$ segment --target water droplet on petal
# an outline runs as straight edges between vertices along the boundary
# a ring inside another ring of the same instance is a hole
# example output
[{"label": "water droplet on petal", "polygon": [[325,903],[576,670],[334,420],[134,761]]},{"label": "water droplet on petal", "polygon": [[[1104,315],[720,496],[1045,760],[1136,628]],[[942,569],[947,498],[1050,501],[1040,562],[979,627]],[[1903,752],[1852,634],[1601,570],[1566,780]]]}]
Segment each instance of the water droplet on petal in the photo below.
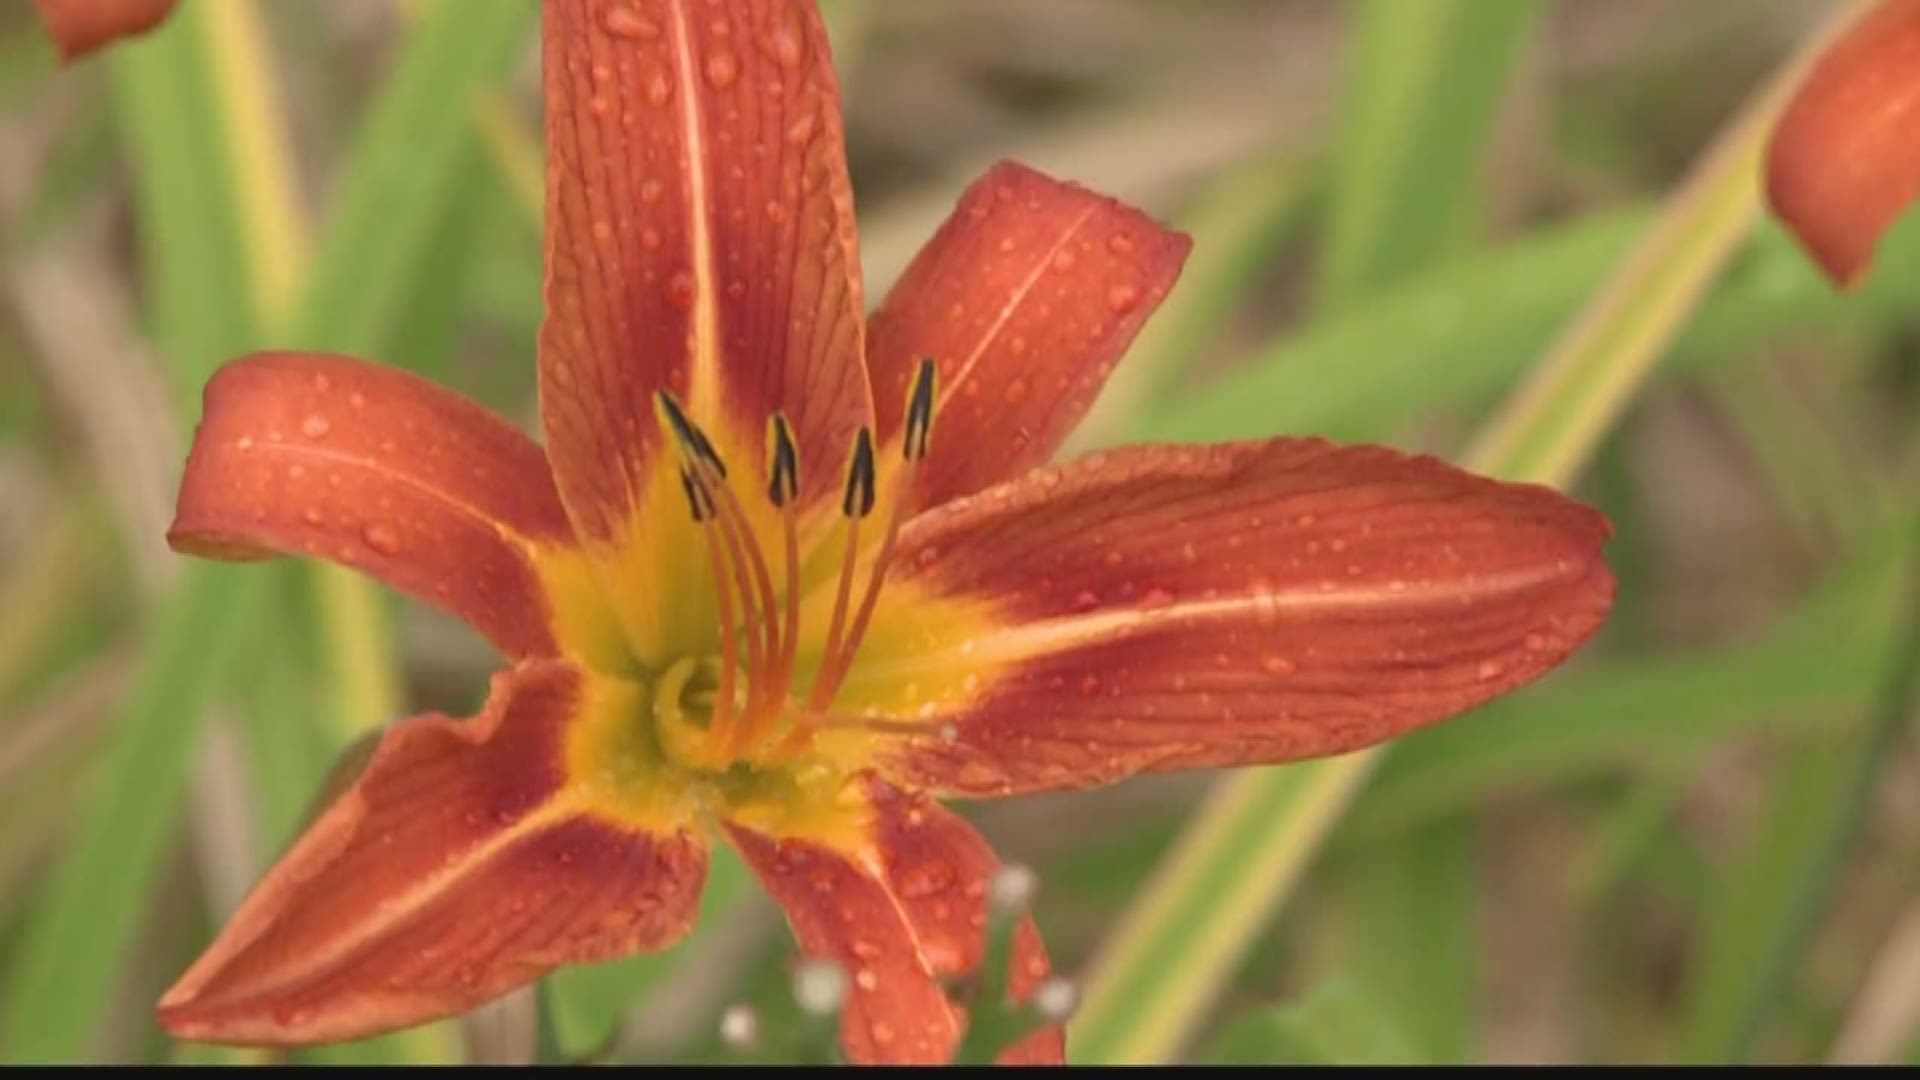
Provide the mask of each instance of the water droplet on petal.
[{"label": "water droplet on petal", "polygon": [[362,538],[367,546],[380,553],[390,556],[397,554],[401,547],[401,541],[397,533],[389,526],[377,524],[369,526],[362,531]]},{"label": "water droplet on petal", "polygon": [[1141,293],[1137,287],[1130,285],[1119,285],[1109,290],[1107,297],[1107,305],[1114,313],[1123,315],[1131,312],[1138,307]]},{"label": "water droplet on petal", "polygon": [[738,58],[731,51],[719,50],[709,55],[705,62],[704,71],[707,82],[716,90],[725,90],[732,86],[737,79],[739,72]]},{"label": "water droplet on petal", "polygon": [[649,39],[658,37],[660,30],[658,26],[632,9],[624,7],[614,7],[603,11],[602,24],[606,31],[616,36],[631,39]]},{"label": "water droplet on petal", "polygon": [[804,46],[798,27],[790,22],[783,20],[774,26],[765,39],[766,50],[783,67],[796,67],[804,57]]},{"label": "water droplet on petal", "polygon": [[308,417],[302,424],[301,431],[307,438],[316,439],[325,436],[330,429],[330,423],[323,417],[317,414]]},{"label": "water droplet on petal", "polygon": [[1135,249],[1135,243],[1128,235],[1121,233],[1116,233],[1109,238],[1108,247],[1116,255],[1128,255]]},{"label": "water droplet on petal", "polygon": [[956,872],[951,864],[943,861],[931,861],[916,865],[908,869],[900,878],[898,885],[901,896],[910,899],[921,899],[949,889],[956,879]]},{"label": "water droplet on petal", "polygon": [[695,286],[693,276],[689,270],[682,268],[674,272],[669,281],[666,292],[667,301],[673,306],[682,310],[690,309],[694,303]]},{"label": "water droplet on petal", "polygon": [[649,74],[645,89],[645,96],[648,103],[656,108],[665,105],[673,95],[674,86],[664,73],[656,69]]}]

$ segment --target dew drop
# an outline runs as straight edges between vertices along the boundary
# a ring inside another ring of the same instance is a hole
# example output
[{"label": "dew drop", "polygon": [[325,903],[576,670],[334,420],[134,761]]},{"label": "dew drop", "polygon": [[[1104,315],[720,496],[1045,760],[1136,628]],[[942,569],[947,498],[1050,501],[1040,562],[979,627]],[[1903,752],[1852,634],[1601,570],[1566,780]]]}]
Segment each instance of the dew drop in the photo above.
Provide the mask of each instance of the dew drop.
[{"label": "dew drop", "polygon": [[397,554],[401,547],[400,537],[391,527],[376,524],[366,527],[362,532],[362,538],[367,546],[380,553],[391,556]]},{"label": "dew drop", "polygon": [[739,74],[739,65],[737,57],[730,50],[718,50],[707,56],[704,66],[704,73],[708,84],[716,90],[726,90],[734,84]]},{"label": "dew drop", "polygon": [[325,436],[330,429],[330,423],[323,417],[317,414],[308,417],[303,421],[301,429],[303,435],[312,439],[317,439]]},{"label": "dew drop", "polygon": [[1481,662],[1477,670],[1478,677],[1483,680],[1490,680],[1498,677],[1504,672],[1504,666],[1494,659]]},{"label": "dew drop", "polygon": [[1030,388],[1028,382],[1023,378],[1016,377],[1008,383],[1004,394],[1005,400],[1008,404],[1019,404],[1027,398]]},{"label": "dew drop", "polygon": [[1114,313],[1123,315],[1132,312],[1138,307],[1141,294],[1137,287],[1130,285],[1118,285],[1109,290],[1107,297],[1107,305]]},{"label": "dew drop", "polygon": [[794,145],[802,145],[812,140],[818,121],[812,112],[800,114],[788,127],[785,136],[788,143]]},{"label": "dew drop", "polygon": [[612,242],[614,231],[610,222],[603,220],[597,220],[592,223],[591,230],[593,236],[596,241],[603,244]]},{"label": "dew drop", "polygon": [[769,200],[764,207],[764,212],[768,221],[777,226],[784,224],[789,219],[789,213],[784,203],[777,200]]},{"label": "dew drop", "polygon": [[616,36],[631,39],[650,39],[658,37],[660,32],[659,27],[630,8],[622,7],[608,8],[602,15],[602,25],[606,31]]},{"label": "dew drop", "polygon": [[1073,610],[1082,613],[1090,611],[1098,607],[1100,603],[1099,595],[1089,590],[1083,590],[1076,594],[1073,603]]},{"label": "dew drop", "polygon": [[669,281],[666,292],[666,298],[671,305],[682,310],[688,310],[693,306],[695,289],[693,277],[689,270],[682,268],[674,272]]},{"label": "dew drop", "polygon": [[1076,262],[1076,258],[1073,252],[1066,249],[1062,249],[1054,254],[1051,264],[1054,270],[1064,272],[1072,269]]},{"label": "dew drop", "polygon": [[1115,233],[1108,239],[1108,249],[1117,255],[1126,255],[1132,253],[1135,248],[1135,243],[1132,238],[1122,233]]},{"label": "dew drop", "polygon": [[1297,666],[1289,659],[1277,656],[1270,656],[1262,660],[1262,669],[1268,673],[1277,676],[1285,676],[1293,674]]},{"label": "dew drop", "polygon": [[673,85],[663,72],[656,69],[649,75],[644,92],[648,104],[657,107],[664,106],[672,97],[674,89]]},{"label": "dew drop", "polygon": [[797,66],[803,58],[804,53],[803,44],[798,28],[788,21],[781,21],[767,35],[765,41],[768,52],[781,66],[791,68]]},{"label": "dew drop", "polygon": [[324,515],[316,508],[309,507],[303,511],[302,518],[306,523],[312,526],[318,526],[324,523]]},{"label": "dew drop", "polygon": [[649,250],[658,250],[662,244],[662,237],[658,230],[651,228],[647,228],[642,231],[641,240],[643,247]]},{"label": "dew drop", "polygon": [[923,899],[949,889],[957,877],[951,864],[940,861],[932,861],[913,866],[902,875],[899,882],[899,889],[902,896],[909,899]]}]

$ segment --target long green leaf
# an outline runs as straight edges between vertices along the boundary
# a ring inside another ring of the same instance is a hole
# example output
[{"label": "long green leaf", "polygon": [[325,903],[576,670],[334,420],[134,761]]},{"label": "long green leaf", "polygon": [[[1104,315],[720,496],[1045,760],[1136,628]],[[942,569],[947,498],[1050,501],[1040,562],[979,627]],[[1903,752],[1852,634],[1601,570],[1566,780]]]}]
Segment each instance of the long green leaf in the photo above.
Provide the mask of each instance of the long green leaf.
[{"label": "long green leaf", "polygon": [[161,858],[173,836],[200,711],[178,708],[179,701],[201,701],[214,692],[256,616],[264,613],[270,577],[258,574],[236,585],[217,567],[195,566],[151,627],[150,648],[98,773],[87,809],[33,912],[0,1016],[0,1057],[12,1062],[64,1063],[84,1059],[108,999],[112,978],[133,944]]},{"label": "long green leaf", "polygon": [[1482,229],[1487,200],[1480,184],[1487,141],[1518,56],[1541,6],[1534,0],[1364,0],[1349,7],[1349,90],[1331,182],[1329,228],[1320,285],[1322,303],[1340,309],[1446,256],[1463,252]]},{"label": "long green leaf", "polygon": [[[245,622],[271,581],[262,575],[237,580],[214,568],[196,568],[154,617],[134,686],[115,721],[109,749],[73,838],[46,881],[28,919],[25,952],[8,977],[0,1025],[0,1055],[9,1060],[69,1061],[86,1057],[166,845],[172,840],[188,758],[196,740],[204,702],[217,686],[226,656],[222,646]],[[141,257],[150,270],[153,330],[181,407],[190,408],[212,366],[254,340],[251,312],[207,284],[243,280],[245,264],[232,188],[226,184],[222,142],[205,53],[204,8],[189,10],[147,41],[116,51],[109,61],[122,129],[131,151],[143,232]]]}]

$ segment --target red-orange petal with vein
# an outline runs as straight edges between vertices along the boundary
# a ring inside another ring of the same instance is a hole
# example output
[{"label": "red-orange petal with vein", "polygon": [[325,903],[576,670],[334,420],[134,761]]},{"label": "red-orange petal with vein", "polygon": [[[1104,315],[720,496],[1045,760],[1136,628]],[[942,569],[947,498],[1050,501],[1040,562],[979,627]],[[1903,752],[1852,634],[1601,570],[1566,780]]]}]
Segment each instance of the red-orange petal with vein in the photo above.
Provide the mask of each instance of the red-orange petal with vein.
[{"label": "red-orange petal with vein", "polygon": [[923,466],[918,505],[935,505],[1015,476],[1051,458],[1092,404],[1113,367],[1177,279],[1192,241],[1113,199],[1004,161],[969,188],[948,220],[908,268],[870,324],[870,368],[882,440],[898,436],[912,374],[923,357],[938,364],[941,394],[933,440],[946,447]]},{"label": "red-orange petal with vein", "polygon": [[[867,786],[873,818],[871,851],[850,852],[800,838],[773,839],[732,823],[728,831],[745,859],[784,910],[805,954],[841,965],[850,982],[842,1020],[843,1048],[850,1062],[932,1064],[949,1062],[964,1032],[965,1015],[940,985],[976,970],[984,953],[987,918],[987,888],[999,863],[984,840],[967,822],[930,800],[870,779]],[[1009,980],[1014,1001],[1024,1001],[1051,972],[1044,948],[1029,918],[1017,930]],[[1036,1032],[1002,1054],[1002,1063],[1057,1064],[1064,1062],[1064,1034],[1056,1025]]]},{"label": "red-orange petal with vein", "polygon": [[176,0],[34,0],[48,33],[60,50],[63,60],[73,62],[118,38],[144,33],[159,25],[172,11]]},{"label": "red-orange petal with vein", "polygon": [[1598,628],[1611,604],[1615,585],[1601,554],[1610,527],[1601,515],[1542,487],[1480,479],[1436,460],[1373,447],[1340,448],[1319,440],[1278,440],[1207,447],[1138,447],[1049,468],[922,516],[903,529],[897,568],[923,592],[988,602],[1003,624],[973,645],[986,674],[977,694],[893,752],[892,773],[951,795],[985,795],[1092,786],[1144,771],[1281,762],[1354,750],[1460,713],[1535,679],[1558,664]]},{"label": "red-orange petal with vein", "polygon": [[232,559],[306,554],[356,568],[472,623],[510,658],[556,655],[549,608],[530,554],[537,544],[571,544],[571,534],[542,451],[530,439],[484,408],[422,379],[392,368],[336,356],[269,352],[230,362],[207,384],[203,416],[184,475],[169,542],[182,553]]},{"label": "red-orange petal with vein", "polygon": [[1920,0],[1887,0],[1844,34],[1819,60],[1782,115],[1767,151],[1766,182],[1770,205],[1832,279],[1841,286],[1854,285],[1866,272],[1879,238],[1920,195]]},{"label": "red-orange petal with vein", "polygon": [[358,1038],[464,1012],[567,963],[598,962],[665,946],[681,937],[694,921],[706,864],[705,847],[687,834],[650,835],[597,818],[566,801],[560,756],[564,731],[580,702],[582,676],[564,661],[531,661],[498,677],[484,714],[464,722],[432,714],[402,722],[389,731],[361,779],[324,812],[250,894],[210,948],[162,999],[157,1014],[168,1031],[181,1038],[245,1045],[300,1045]]},{"label": "red-orange petal with vein", "polygon": [[815,5],[781,0],[584,0],[544,5],[548,180],[546,319],[540,342],[540,385],[547,440],[563,495],[583,533],[609,539],[630,519],[660,437],[653,396],[664,387],[683,397],[702,424],[726,413],[754,456],[743,466],[756,470],[768,415],[784,409],[797,435],[802,461],[826,463],[805,471],[805,500],[837,488],[852,432],[871,415],[863,358],[863,308],[850,184],[846,173],[838,86]]}]

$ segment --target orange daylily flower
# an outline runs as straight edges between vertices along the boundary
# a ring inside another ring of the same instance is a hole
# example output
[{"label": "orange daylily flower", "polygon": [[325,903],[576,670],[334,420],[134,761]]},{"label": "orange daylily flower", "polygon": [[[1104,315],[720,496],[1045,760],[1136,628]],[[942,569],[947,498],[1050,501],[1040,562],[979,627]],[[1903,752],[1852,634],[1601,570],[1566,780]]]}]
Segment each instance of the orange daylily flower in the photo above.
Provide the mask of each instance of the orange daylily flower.
[{"label": "orange daylily flower", "polygon": [[[1006,163],[976,183],[870,321],[865,315],[836,81],[818,13],[792,0],[548,0],[543,23],[548,168],[546,310],[538,363],[545,450],[481,408],[409,374],[344,357],[279,353],[238,359],[212,380],[169,537],[179,551],[228,559],[307,554],[353,566],[472,623],[510,660],[478,718],[415,717],[391,728],[358,781],[311,825],[158,1007],[164,1026],[185,1039],[281,1045],[353,1038],[462,1012],[556,968],[671,945],[693,922],[711,840],[731,841],[786,912],[803,951],[848,972],[843,1048],[854,1062],[945,1061],[966,1021],[944,984],[980,963],[992,852],[970,825],[934,800],[1090,787],[1144,771],[1280,762],[1356,749],[1462,712],[1542,675],[1597,629],[1612,600],[1603,517],[1546,489],[1481,480],[1430,458],[1306,439],[1125,449],[1044,468],[1181,267],[1189,241],[1115,201]],[[1030,922],[1018,933],[1010,992],[1022,1000],[1049,972]],[[1006,1061],[1061,1061],[1057,1026],[1012,1047]]]},{"label": "orange daylily flower", "polygon": [[153,29],[171,13],[176,0],[33,0],[41,18],[65,61],[74,61],[121,37],[136,35]]},{"label": "orange daylily flower", "polygon": [[1920,0],[1884,0],[1824,52],[1781,116],[1767,151],[1766,180],[1769,205],[1835,283],[1843,287],[1856,284],[1866,273],[1879,239],[1920,195]]}]

